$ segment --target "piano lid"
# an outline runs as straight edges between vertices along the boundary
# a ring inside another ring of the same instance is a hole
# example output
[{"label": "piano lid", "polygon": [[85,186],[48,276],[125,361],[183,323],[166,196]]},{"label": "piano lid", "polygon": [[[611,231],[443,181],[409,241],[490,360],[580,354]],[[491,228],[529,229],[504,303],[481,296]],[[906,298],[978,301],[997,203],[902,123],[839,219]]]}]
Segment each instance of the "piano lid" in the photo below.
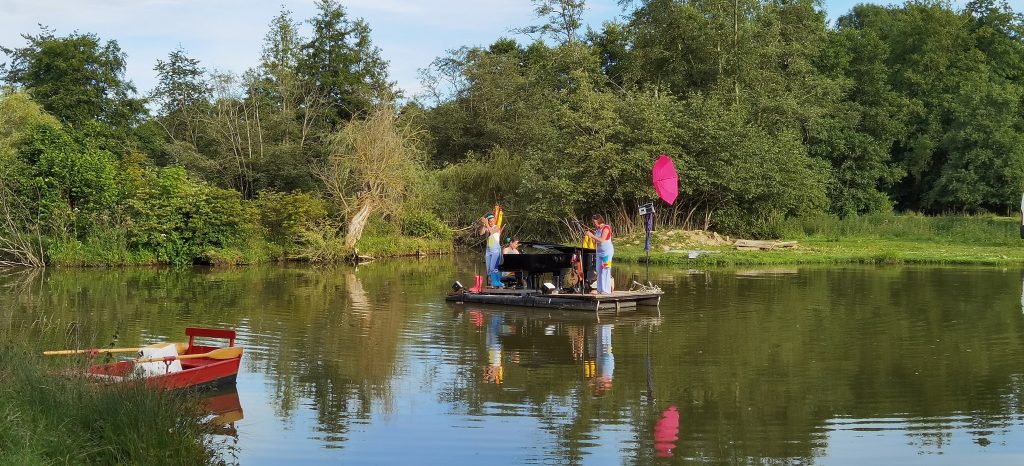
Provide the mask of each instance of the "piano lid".
[{"label": "piano lid", "polygon": [[521,242],[520,244],[522,248],[529,248],[539,250],[538,253],[542,253],[546,252],[551,253],[572,253],[580,251],[588,252],[592,252],[595,250],[591,248],[583,248],[580,246],[570,246],[546,242]]}]

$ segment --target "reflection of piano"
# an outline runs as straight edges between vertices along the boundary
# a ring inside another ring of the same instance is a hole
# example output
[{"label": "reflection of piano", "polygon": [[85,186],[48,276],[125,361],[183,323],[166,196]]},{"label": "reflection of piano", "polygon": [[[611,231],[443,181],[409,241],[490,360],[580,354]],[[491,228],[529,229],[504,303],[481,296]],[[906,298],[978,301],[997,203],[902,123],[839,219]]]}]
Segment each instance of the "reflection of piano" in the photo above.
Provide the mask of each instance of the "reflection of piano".
[{"label": "reflection of piano", "polygon": [[560,289],[562,285],[562,275],[572,267],[573,257],[582,254],[582,262],[584,277],[592,269],[593,249],[584,249],[580,247],[568,246],[550,243],[528,242],[522,242],[521,247],[522,254],[510,254],[504,255],[498,267],[500,271],[517,273],[520,278],[524,280],[527,288],[532,289],[538,289],[540,285],[540,279],[542,275],[549,273],[553,274],[555,286]]}]

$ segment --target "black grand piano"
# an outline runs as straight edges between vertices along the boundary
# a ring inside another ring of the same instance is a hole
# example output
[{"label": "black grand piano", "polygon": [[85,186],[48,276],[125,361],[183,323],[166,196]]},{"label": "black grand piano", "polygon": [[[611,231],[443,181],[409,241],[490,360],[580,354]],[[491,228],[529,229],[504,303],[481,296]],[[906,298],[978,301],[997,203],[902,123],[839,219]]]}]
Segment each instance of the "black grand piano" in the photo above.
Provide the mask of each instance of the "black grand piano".
[{"label": "black grand piano", "polygon": [[502,256],[498,269],[504,272],[511,272],[516,274],[516,285],[531,289],[540,289],[545,274],[552,274],[552,284],[559,290],[563,290],[563,278],[572,271],[574,260],[581,260],[583,276],[588,277],[576,286],[578,292],[586,292],[586,284],[594,267],[594,249],[539,242],[520,242],[520,254],[506,254]]}]

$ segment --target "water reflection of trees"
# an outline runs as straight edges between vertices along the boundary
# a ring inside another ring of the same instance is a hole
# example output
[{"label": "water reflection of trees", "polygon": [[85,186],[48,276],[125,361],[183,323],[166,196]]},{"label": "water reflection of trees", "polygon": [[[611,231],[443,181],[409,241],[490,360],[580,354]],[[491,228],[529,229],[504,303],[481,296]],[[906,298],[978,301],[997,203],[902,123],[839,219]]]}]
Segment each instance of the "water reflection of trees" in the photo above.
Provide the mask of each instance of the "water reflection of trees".
[{"label": "water reflection of trees", "polygon": [[247,371],[265,374],[270,381],[277,414],[287,419],[302,402],[311,404],[325,440],[340,441],[353,419],[368,419],[374,407],[387,414],[393,405],[391,382],[399,368],[395,365],[406,316],[403,310],[421,303],[423,294],[437,296],[437,277],[450,275],[451,265],[449,261],[424,261],[398,265],[378,264],[357,271],[351,268],[259,267],[218,270],[201,269],[191,270],[169,269],[47,270],[43,279],[11,275],[0,276],[0,285],[12,291],[0,293],[6,321],[29,321],[43,317],[69,323],[75,334],[74,339],[54,335],[40,345],[50,347],[72,344],[84,346],[131,346],[151,341],[182,339],[184,326],[207,326],[237,328],[247,349],[243,362]]},{"label": "water reflection of trees", "polygon": [[[904,268],[863,269],[806,271],[795,276],[744,281],[719,272],[708,277],[680,277],[664,302],[679,303],[677,309],[662,308],[663,313],[685,312],[689,317],[671,342],[659,339],[655,377],[663,387],[660,398],[684,403],[682,455],[728,461],[788,458],[803,462],[820,454],[825,442],[824,421],[835,417],[860,418],[896,417],[914,420],[966,415],[982,426],[1019,413],[1019,403],[1010,396],[1021,368],[1022,326],[1012,291],[1018,275],[987,269],[965,271]],[[947,428],[937,425],[930,431],[908,429],[908,436],[927,436]],[[937,449],[936,440],[921,440],[922,449]],[[735,447],[723,452],[723,439]]]},{"label": "water reflection of trees", "polygon": [[[614,385],[602,391],[596,381],[600,324],[578,315],[548,317],[504,311],[495,343],[501,347],[501,384],[484,376],[489,365],[487,325],[495,312],[479,308],[479,324],[467,309],[437,303],[455,271],[447,260],[328,269],[276,267],[199,272],[162,269],[62,270],[0,275],[0,326],[42,318],[61,322],[59,336],[89,343],[128,346],[156,339],[180,339],[186,324],[240,328],[247,348],[245,370],[266,375],[278,415],[287,419],[301,406],[312,406],[323,441],[342,446],[352,423],[391,412],[395,403],[395,380],[410,374],[423,374],[422,386],[453,412],[473,416],[509,415],[534,417],[550,439],[543,454],[566,463],[582,463],[607,426],[630,429],[634,444],[624,454],[631,463],[647,464],[657,459],[653,430],[669,405],[678,406],[678,436],[672,456],[712,462],[813,462],[827,447],[829,430],[842,428],[836,420],[896,418],[907,424],[908,442],[923,452],[942,451],[952,429],[965,429],[980,438],[1009,430],[1024,401],[1022,321],[1018,299],[1020,274],[988,269],[863,268],[807,270],[783,276],[724,273],[676,275],[651,271],[668,293],[663,301],[661,326],[622,318],[614,321]],[[648,329],[650,336],[654,404],[646,401]],[[426,346],[436,349],[437,355],[413,354]]]},{"label": "water reflection of trees", "polygon": [[[454,310],[454,326],[438,338],[452,340],[444,344],[460,345],[475,350],[458,358],[459,375],[449,381],[450,385],[439,391],[441,401],[470,416],[517,415],[534,417],[551,440],[543,456],[535,459],[558,458],[561,463],[576,464],[582,462],[587,450],[595,445],[595,432],[604,424],[629,424],[638,420],[632,416],[629,404],[635,404],[625,392],[615,396],[618,386],[612,386],[613,368],[611,359],[613,326],[618,334],[659,324],[662,319],[655,314],[635,313],[618,317],[605,316],[605,323],[599,322],[591,313],[537,311],[518,311],[507,308],[484,308],[473,306],[456,306]],[[504,377],[500,384],[483,374],[493,364],[491,342],[496,322],[501,329],[497,339],[503,359]],[[614,319],[615,324],[606,323],[608,319]]]},{"label": "water reflection of trees", "polygon": [[[316,412],[318,427],[327,441],[341,441],[353,419],[368,420],[374,408],[386,415],[393,409],[394,402],[391,384],[400,369],[397,364],[403,330],[408,323],[405,309],[419,305],[425,283],[422,277],[443,274],[448,265],[437,261],[396,266],[378,264],[355,271],[346,267],[335,270],[307,269],[290,275],[288,281],[275,280],[276,286],[282,287],[281,294],[289,297],[278,307],[281,312],[265,312],[247,324],[253,334],[277,336],[280,352],[267,351],[265,360],[259,357],[252,359],[259,370],[275,380],[284,416],[297,398],[311,400]],[[436,280],[430,280],[430,293],[437,293]]]}]

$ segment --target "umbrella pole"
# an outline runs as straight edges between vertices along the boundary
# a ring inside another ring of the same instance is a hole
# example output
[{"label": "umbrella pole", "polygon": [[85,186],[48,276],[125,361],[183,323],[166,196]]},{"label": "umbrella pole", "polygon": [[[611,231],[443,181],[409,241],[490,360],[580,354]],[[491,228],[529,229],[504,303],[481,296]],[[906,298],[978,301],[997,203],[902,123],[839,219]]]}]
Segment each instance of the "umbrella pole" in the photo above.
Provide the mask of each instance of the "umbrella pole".
[{"label": "umbrella pole", "polygon": [[653,389],[653,377],[651,363],[650,341],[651,335],[651,326],[647,324],[647,351],[646,358],[647,380],[647,398],[646,400],[649,405],[654,405],[655,399]]},{"label": "umbrella pole", "polygon": [[[650,280],[649,267],[650,269],[649,250],[649,246],[645,251],[646,261],[645,259],[646,267],[646,281],[648,286],[651,286]],[[650,231],[646,233],[652,236],[653,231]],[[653,213],[649,213],[648,216],[653,216]],[[653,230],[653,225],[651,229]]]},{"label": "umbrella pole", "polygon": [[645,257],[646,279],[647,285],[651,286],[650,277],[650,256],[649,254],[651,238],[653,234],[653,220],[654,212],[650,212],[646,214],[645,225],[645,232],[647,236],[645,243]]}]

